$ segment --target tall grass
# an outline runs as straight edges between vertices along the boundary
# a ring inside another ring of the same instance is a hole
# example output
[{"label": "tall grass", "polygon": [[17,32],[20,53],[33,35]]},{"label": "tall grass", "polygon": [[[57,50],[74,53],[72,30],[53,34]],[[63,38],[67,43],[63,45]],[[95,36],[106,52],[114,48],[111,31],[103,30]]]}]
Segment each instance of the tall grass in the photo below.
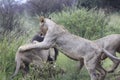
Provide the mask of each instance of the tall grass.
[{"label": "tall grass", "polygon": [[[37,26],[39,25],[37,21],[34,20],[38,20],[37,18],[33,18],[25,16],[20,20],[20,21],[22,25],[21,24],[21,29],[22,27],[23,31],[17,32],[16,29],[13,31],[4,33],[4,35],[1,35],[0,38],[0,80],[8,80],[8,78],[12,75],[15,68],[15,55],[17,50],[19,46],[23,44],[31,42],[30,41],[32,36],[36,34],[39,27]],[[17,79],[19,76],[14,79],[18,80]],[[22,77],[21,75],[20,73],[20,77]]]},{"label": "tall grass", "polygon": [[14,35],[16,34],[12,34],[12,37],[10,34],[6,34],[6,36],[4,36],[2,40],[0,42],[0,80],[7,80],[9,75],[13,72],[11,71],[14,70],[15,62],[14,63],[15,55],[15,54],[18,48],[22,43],[23,45],[24,40],[26,40],[24,37],[26,36],[22,37],[19,37],[19,38]]}]

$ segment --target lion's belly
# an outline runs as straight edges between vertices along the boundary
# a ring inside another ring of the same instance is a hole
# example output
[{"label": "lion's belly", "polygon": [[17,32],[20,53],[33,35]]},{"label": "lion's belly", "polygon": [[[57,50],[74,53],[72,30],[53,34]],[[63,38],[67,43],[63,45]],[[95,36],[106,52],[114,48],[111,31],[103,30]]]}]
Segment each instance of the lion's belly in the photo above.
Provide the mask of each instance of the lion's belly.
[{"label": "lion's belly", "polygon": [[70,58],[76,60],[78,60],[82,58],[85,54],[83,52],[82,46],[76,43],[71,43],[67,42],[63,44],[59,44],[57,45],[57,49],[58,49],[64,54]]}]

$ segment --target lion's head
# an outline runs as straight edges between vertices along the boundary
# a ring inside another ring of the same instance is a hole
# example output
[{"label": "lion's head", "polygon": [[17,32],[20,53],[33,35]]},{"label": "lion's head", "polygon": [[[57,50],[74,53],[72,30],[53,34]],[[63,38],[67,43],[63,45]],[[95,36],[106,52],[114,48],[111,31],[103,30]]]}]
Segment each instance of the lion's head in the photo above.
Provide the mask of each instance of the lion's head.
[{"label": "lion's head", "polygon": [[44,37],[47,32],[48,28],[48,27],[49,26],[45,25],[46,20],[45,19],[43,16],[41,17],[40,18],[40,32]]},{"label": "lion's head", "polygon": [[49,18],[44,18],[42,15],[40,18],[40,31],[45,37],[46,32],[47,34],[48,29],[49,29],[53,27],[54,27],[55,23],[56,22],[54,22]]}]

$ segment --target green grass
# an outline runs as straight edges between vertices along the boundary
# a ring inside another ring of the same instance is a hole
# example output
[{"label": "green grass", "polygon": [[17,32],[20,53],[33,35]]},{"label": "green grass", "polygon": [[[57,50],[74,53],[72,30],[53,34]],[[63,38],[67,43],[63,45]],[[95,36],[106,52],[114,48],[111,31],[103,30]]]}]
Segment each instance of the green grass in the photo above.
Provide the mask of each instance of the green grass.
[{"label": "green grass", "polygon": [[59,67],[64,69],[66,72],[64,75],[60,75],[55,78],[55,80],[90,80],[89,77],[88,73],[87,73],[86,69],[83,69],[79,75],[76,71],[76,64],[77,62],[73,60],[70,59],[61,53],[60,53],[58,57],[57,63],[57,67],[58,65]]},{"label": "green grass", "polygon": [[12,72],[13,68],[14,68],[15,64],[14,60],[16,51],[19,46],[23,43],[23,40],[19,38],[20,39],[14,39],[16,38],[12,39],[12,36],[10,41],[10,38],[8,41],[8,38],[4,38],[1,42],[0,40],[0,80],[7,80],[7,79]]}]

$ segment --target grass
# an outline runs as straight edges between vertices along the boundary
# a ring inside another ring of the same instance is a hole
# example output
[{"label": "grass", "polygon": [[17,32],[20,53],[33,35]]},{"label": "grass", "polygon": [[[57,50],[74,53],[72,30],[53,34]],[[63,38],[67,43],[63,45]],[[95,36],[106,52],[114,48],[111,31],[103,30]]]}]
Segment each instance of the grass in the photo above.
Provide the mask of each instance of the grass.
[{"label": "grass", "polygon": [[17,39],[13,37],[9,38],[5,38],[1,41],[0,42],[0,80],[7,80],[7,79],[12,72],[13,68],[14,70],[15,62],[14,61],[15,53],[17,49],[23,42],[22,38],[19,38]]},{"label": "grass", "polygon": [[60,53],[58,57],[57,63],[57,67],[58,66],[62,68],[66,71],[66,75],[65,73],[63,77],[62,75],[56,76],[58,77],[54,80],[89,80],[89,76],[86,70],[87,69],[83,69],[80,74],[76,73],[76,64],[77,62],[73,60],[70,59],[61,53]]}]

